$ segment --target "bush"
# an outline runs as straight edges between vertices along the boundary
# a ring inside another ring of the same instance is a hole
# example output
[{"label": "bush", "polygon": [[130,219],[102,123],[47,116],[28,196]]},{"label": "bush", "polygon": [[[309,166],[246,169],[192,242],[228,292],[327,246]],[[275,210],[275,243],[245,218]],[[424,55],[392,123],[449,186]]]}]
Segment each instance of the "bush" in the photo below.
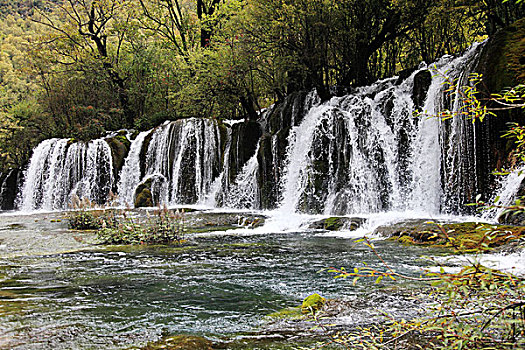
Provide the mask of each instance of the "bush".
[{"label": "bush", "polygon": [[121,220],[117,220],[115,224],[109,225],[103,222],[102,227],[97,233],[100,240],[107,244],[178,244],[182,243],[185,229],[184,218],[184,211],[180,212],[178,210],[174,212],[164,208],[156,211],[154,216],[147,219],[146,222],[135,222],[132,217],[127,215],[125,211],[122,212]]}]

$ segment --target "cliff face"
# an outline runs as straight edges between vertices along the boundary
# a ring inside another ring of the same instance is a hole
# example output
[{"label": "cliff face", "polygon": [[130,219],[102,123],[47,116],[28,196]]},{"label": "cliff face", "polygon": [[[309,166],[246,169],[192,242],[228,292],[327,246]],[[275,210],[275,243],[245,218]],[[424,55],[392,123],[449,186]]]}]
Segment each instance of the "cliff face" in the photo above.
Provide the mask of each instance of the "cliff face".
[{"label": "cliff face", "polygon": [[[500,31],[489,39],[482,52],[476,71],[483,75],[483,81],[480,86],[480,90],[485,98],[495,94],[499,94],[506,90],[520,84],[525,84],[525,19],[521,19],[505,29]],[[517,122],[523,124],[525,108],[508,108],[492,101],[489,106],[498,117],[487,118],[476,130],[482,135],[479,147],[480,154],[479,158],[485,160],[485,166],[492,170],[512,165],[512,160],[508,157],[513,148],[513,140],[500,137],[509,129],[509,123]],[[479,169],[486,172],[486,169]]]}]

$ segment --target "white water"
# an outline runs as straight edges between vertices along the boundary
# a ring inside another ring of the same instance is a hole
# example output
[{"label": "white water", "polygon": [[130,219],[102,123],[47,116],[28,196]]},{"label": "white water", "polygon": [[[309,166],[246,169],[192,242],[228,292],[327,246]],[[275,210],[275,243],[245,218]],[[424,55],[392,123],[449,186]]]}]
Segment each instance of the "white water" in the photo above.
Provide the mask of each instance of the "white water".
[{"label": "white water", "polygon": [[234,182],[230,187],[225,197],[225,201],[224,206],[231,208],[260,209],[258,206],[260,193],[258,183],[258,168],[259,166],[257,157],[259,152],[260,143],[258,143],[253,156],[248,161],[244,166],[241,172],[237,176]]},{"label": "white water", "polygon": [[47,210],[63,209],[69,206],[74,195],[80,198],[86,198],[93,202],[103,202],[111,190],[114,180],[111,149],[105,140],[101,139],[91,141],[87,143],[83,142],[72,143],[67,139],[50,139],[42,142],[35,150],[25,174],[25,181],[18,199],[18,207],[23,211],[31,211],[36,209]]},{"label": "white water", "polygon": [[[449,133],[444,133],[443,123],[438,117],[413,117],[414,107],[411,97],[415,72],[400,85],[395,85],[395,79],[388,79],[358,90],[354,93],[311,108],[299,125],[293,128],[290,134],[286,165],[282,182],[282,201],[279,208],[284,212],[322,212],[327,215],[336,214],[377,213],[391,211],[411,211],[427,215],[438,215],[448,204],[448,191],[455,191],[459,197],[464,188],[462,183],[454,182],[459,175],[455,166],[461,166],[470,153],[462,146],[472,144],[473,140],[464,140],[472,136],[463,130],[470,121],[462,117],[453,118]],[[465,85],[474,58],[479,50],[476,45],[463,56],[456,58],[446,57],[432,66],[431,70],[439,70],[452,79],[458,79],[458,85]],[[424,110],[427,115],[434,116],[444,109],[451,108],[453,114],[461,108],[458,96],[450,108],[445,96],[444,76],[436,74],[433,78],[425,101]]]},{"label": "white water", "polygon": [[499,216],[504,212],[506,206],[512,205],[518,191],[525,178],[525,165],[523,165],[505,176],[501,176],[498,187],[495,193],[495,195],[490,202],[495,204],[497,206],[484,212],[483,219],[490,221],[496,221]]},{"label": "white water", "polygon": [[[458,118],[445,122],[437,118],[415,117],[412,93],[416,71],[401,83],[397,83],[395,78],[384,80],[321,104],[315,93],[310,93],[301,105],[294,103],[290,106],[292,127],[287,137],[287,150],[280,149],[283,138],[271,133],[268,147],[262,148],[260,139],[255,154],[244,164],[236,164],[238,160],[232,159],[233,128],[226,125],[222,131],[215,120],[194,118],[168,122],[150,131],[141,133],[133,141],[116,186],[121,204],[132,204],[138,184],[151,183],[155,204],[220,206],[237,209],[256,209],[262,207],[261,197],[266,185],[260,173],[259,153],[280,166],[268,173],[277,184],[274,192],[280,203],[274,203],[275,215],[288,223],[284,226],[294,227],[289,216],[298,212],[297,224],[303,220],[302,214],[347,215],[364,215],[389,212],[403,212],[427,217],[459,212],[464,191],[475,191],[474,179],[463,179],[462,174],[476,162],[472,157],[475,138],[466,118]],[[66,208],[73,193],[102,203],[114,182],[110,148],[103,140],[68,145],[68,140],[53,139],[42,142],[35,150],[27,171],[18,206],[23,210]],[[461,57],[446,56],[431,67],[466,85],[469,71],[480,48],[475,46]],[[443,75],[434,75],[423,106],[426,114],[435,115],[444,109],[458,110],[462,107],[459,99],[446,99]],[[272,112],[270,107],[261,117],[261,124],[266,127]],[[241,169],[235,179],[231,179],[231,163]],[[145,154],[143,175],[140,166],[140,154]],[[232,126],[239,121],[227,121]],[[516,191],[505,185],[510,193]],[[242,147],[240,140],[234,147]],[[106,183],[101,184],[106,173]],[[303,116],[299,110],[307,111]]]},{"label": "white water", "polygon": [[119,201],[121,205],[128,205],[132,206],[134,202],[134,197],[135,191],[140,182],[140,176],[141,172],[140,167],[140,153],[141,153],[145,137],[149,134],[149,131],[139,133],[135,139],[131,143],[130,149],[121,172],[117,190],[119,197]]}]

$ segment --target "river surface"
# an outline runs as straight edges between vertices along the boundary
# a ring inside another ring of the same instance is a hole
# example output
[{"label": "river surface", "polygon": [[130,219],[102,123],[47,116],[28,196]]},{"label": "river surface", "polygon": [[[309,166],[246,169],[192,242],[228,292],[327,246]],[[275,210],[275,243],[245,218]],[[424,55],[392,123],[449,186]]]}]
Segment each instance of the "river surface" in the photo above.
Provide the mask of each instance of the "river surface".
[{"label": "river surface", "polygon": [[[348,280],[334,279],[332,274],[318,271],[332,266],[345,267],[363,266],[363,261],[378,268],[382,266],[370,249],[352,239],[327,236],[315,231],[255,234],[232,232],[200,235],[190,239],[184,247],[149,246],[98,246],[93,234],[67,231],[67,222],[57,213],[28,215],[0,215],[0,349],[119,349],[145,345],[149,341],[159,340],[162,335],[181,334],[203,335],[213,340],[231,339],[242,335],[264,333],[267,329],[280,330],[266,316],[283,308],[300,305],[302,299],[313,293],[354,303],[353,310],[337,321],[353,326],[382,320],[378,309],[402,316],[413,315],[419,305],[401,300],[396,291],[399,284],[389,281],[376,285],[371,281],[359,281],[355,286]],[[393,242],[375,240],[377,250],[389,266],[399,272],[417,276],[430,261],[419,258],[424,255],[441,255],[439,251],[426,248],[402,246]]]}]

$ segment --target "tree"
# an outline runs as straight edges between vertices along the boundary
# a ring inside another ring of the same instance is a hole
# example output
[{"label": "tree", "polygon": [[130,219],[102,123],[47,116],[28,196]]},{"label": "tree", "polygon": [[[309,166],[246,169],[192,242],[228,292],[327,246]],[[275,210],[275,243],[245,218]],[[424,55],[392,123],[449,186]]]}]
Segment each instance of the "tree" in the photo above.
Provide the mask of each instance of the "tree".
[{"label": "tree", "polygon": [[40,49],[47,50],[44,55],[54,63],[78,71],[83,71],[91,66],[100,66],[116,90],[117,96],[128,126],[132,126],[136,113],[130,108],[129,97],[126,85],[127,76],[125,71],[121,69],[121,62],[122,48],[129,32],[132,12],[128,11],[130,3],[125,0],[68,0],[55,5],[48,3],[53,12],[41,11],[32,20],[49,28],[53,31],[40,42]]}]

